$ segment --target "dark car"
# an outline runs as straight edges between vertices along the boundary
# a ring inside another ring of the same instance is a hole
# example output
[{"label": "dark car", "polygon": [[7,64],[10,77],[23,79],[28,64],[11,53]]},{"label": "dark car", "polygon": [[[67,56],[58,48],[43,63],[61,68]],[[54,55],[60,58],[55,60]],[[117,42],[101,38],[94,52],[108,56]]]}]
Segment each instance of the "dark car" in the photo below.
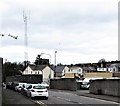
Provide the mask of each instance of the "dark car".
[{"label": "dark car", "polygon": [[11,87],[11,89],[15,91],[15,87],[19,85],[19,82],[12,82]]},{"label": "dark car", "polygon": [[12,82],[7,82],[6,85],[6,89],[11,89],[12,87]]}]

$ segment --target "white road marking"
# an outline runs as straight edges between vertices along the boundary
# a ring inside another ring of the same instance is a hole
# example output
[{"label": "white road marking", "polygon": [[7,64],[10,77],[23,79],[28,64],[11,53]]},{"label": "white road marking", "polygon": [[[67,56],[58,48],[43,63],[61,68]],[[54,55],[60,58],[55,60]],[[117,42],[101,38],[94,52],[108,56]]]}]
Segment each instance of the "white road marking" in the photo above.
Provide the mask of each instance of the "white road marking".
[{"label": "white road marking", "polygon": [[46,104],[40,101],[33,101],[36,102],[36,103],[41,105],[44,106],[48,106]]}]

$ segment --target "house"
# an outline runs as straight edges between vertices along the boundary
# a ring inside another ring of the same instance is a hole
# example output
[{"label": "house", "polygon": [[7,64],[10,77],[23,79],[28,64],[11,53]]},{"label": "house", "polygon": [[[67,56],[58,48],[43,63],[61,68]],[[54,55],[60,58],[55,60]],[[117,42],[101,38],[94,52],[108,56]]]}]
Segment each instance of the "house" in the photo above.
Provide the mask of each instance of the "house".
[{"label": "house", "polygon": [[75,78],[76,77],[80,78],[81,75],[82,77],[83,72],[81,67],[75,66],[56,66],[55,72],[55,76],[61,78]]},{"label": "house", "polygon": [[111,64],[107,70],[108,71],[113,73],[118,72],[120,72],[120,64],[118,63],[114,64]]},{"label": "house", "polygon": [[47,81],[47,82],[51,79],[49,78],[54,78],[54,71],[47,65],[28,65],[25,70],[24,70],[22,74],[25,75],[42,75],[43,77],[43,81]]},{"label": "house", "polygon": [[107,66],[105,67],[99,67],[98,66],[97,71],[106,72],[110,72],[115,73],[116,72],[120,72],[120,64],[119,63],[116,63],[112,64],[107,64]]},{"label": "house", "polygon": [[69,67],[65,66],[57,66],[54,68],[55,72],[55,77],[60,77],[60,78],[65,75],[65,74],[69,69]]},{"label": "house", "polygon": [[65,74],[70,74],[68,75],[73,74],[74,74],[74,78],[75,77],[81,78],[79,77],[83,75],[83,69],[81,67],[75,66],[69,66],[69,70],[66,71]]}]

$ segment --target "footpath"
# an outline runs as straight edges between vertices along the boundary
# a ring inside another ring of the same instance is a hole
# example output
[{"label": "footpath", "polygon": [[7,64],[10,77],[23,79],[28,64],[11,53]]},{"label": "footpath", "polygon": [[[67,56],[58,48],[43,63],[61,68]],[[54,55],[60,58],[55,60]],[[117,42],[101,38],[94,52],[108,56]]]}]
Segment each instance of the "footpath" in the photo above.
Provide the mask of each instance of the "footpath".
[{"label": "footpath", "polygon": [[87,91],[83,90],[79,90],[75,92],[77,93],[76,94],[80,96],[84,96],[98,99],[103,99],[104,100],[111,101],[115,102],[120,103],[120,97],[113,96],[109,95],[101,95],[89,93],[88,89]]},{"label": "footpath", "polygon": [[38,105],[31,101],[31,100],[24,96],[19,93],[16,93],[15,91],[7,89],[3,89],[2,96],[2,106],[20,106],[18,105],[26,106],[28,105],[33,106],[31,105],[35,106],[39,106]]},{"label": "footpath", "polygon": [[[92,93],[89,93],[89,90],[77,90],[77,91],[68,91],[68,90],[56,90],[56,91],[61,91],[62,92],[62,91],[69,92],[80,96],[85,96],[85,97],[96,98],[96,99],[102,99],[102,100],[113,101],[114,102],[120,103],[120,97],[116,97],[116,96],[110,96],[110,95],[98,95],[98,94],[92,94]],[[55,91],[55,90],[54,90]]]}]

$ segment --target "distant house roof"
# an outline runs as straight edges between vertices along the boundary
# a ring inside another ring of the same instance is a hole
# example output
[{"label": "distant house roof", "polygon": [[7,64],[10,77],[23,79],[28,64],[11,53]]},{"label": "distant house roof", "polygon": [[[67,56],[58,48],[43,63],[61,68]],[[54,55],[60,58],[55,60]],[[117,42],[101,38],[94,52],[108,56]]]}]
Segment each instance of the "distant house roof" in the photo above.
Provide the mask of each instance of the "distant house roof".
[{"label": "distant house roof", "polygon": [[62,72],[66,66],[56,66],[55,71],[56,72]]},{"label": "distant house roof", "polygon": [[110,67],[120,67],[120,64],[118,63],[114,64],[111,64]]},{"label": "distant house roof", "polygon": [[29,65],[29,66],[33,71],[38,70],[42,70],[48,65]]},{"label": "distant house roof", "polygon": [[83,70],[86,71],[94,71],[97,70],[93,67],[83,67]]},{"label": "distant house roof", "polygon": [[77,69],[82,67],[76,66],[69,66],[70,69]]}]

